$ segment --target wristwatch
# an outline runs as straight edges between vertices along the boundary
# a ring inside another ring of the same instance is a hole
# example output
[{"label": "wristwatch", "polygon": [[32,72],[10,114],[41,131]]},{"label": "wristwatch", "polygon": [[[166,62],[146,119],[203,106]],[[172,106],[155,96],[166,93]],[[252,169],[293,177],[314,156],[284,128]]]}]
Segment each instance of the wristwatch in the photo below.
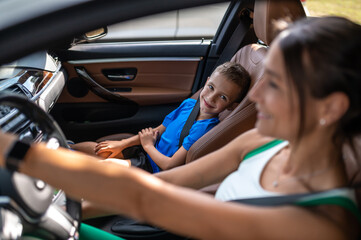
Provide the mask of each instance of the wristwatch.
[{"label": "wristwatch", "polygon": [[6,169],[10,170],[11,171],[18,171],[20,164],[31,146],[29,142],[19,140],[15,140],[9,149],[7,153],[5,155],[5,161]]}]

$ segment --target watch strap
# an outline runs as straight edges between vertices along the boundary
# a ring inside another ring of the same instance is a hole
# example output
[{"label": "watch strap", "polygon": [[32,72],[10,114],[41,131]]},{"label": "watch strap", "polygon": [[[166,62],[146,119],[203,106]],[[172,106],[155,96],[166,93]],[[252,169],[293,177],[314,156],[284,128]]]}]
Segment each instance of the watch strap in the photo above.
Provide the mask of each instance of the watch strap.
[{"label": "watch strap", "polygon": [[28,151],[31,145],[27,141],[15,140],[12,145],[9,149],[7,153],[5,155],[6,169],[10,170],[11,171],[18,171],[20,164]]}]

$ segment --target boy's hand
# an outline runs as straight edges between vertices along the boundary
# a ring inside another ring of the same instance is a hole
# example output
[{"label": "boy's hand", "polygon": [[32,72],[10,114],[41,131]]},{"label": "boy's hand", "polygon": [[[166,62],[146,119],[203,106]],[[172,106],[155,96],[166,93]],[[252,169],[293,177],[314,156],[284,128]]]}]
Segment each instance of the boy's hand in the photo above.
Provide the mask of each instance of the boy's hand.
[{"label": "boy's hand", "polygon": [[159,131],[155,131],[155,130],[151,128],[147,128],[142,130],[141,130],[138,134],[140,138],[141,145],[145,148],[149,146],[154,146],[155,143],[158,137],[159,133]]},{"label": "boy's hand", "polygon": [[123,158],[122,151],[127,147],[124,141],[123,140],[119,141],[104,141],[97,144],[94,149],[96,155],[103,157],[110,158],[116,157]]}]

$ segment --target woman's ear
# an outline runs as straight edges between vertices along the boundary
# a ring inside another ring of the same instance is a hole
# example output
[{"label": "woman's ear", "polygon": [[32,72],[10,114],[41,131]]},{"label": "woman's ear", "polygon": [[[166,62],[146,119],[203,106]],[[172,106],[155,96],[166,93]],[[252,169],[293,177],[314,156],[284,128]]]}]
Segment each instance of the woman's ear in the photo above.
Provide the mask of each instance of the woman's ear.
[{"label": "woman's ear", "polygon": [[341,92],[334,92],[325,98],[323,107],[322,112],[322,118],[326,121],[327,125],[333,124],[334,123],[341,119],[344,114],[345,114],[349,107],[349,99],[348,97],[345,93]]}]

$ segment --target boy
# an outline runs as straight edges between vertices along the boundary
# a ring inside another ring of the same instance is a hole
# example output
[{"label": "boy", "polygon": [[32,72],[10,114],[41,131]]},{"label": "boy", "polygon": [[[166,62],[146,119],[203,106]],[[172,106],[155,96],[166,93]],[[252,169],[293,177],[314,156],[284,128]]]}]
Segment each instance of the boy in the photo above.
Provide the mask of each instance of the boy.
[{"label": "boy", "polygon": [[[108,158],[104,162],[114,162],[129,166],[135,166],[143,169],[149,172],[154,173],[176,167],[185,163],[186,155],[190,147],[195,142],[207,132],[219,123],[218,114],[226,109],[233,110],[247,93],[250,83],[250,77],[248,73],[241,65],[235,63],[227,62],[216,68],[207,81],[199,96],[200,109],[195,121],[190,130],[189,135],[184,138],[181,148],[179,145],[180,134],[187,119],[196,103],[195,99],[185,99],[178,108],[166,116],[162,124],[154,129],[150,128],[143,129],[135,136],[119,141],[105,141],[95,145],[94,149],[95,154],[103,158]],[[142,148],[138,148],[131,154],[122,154],[124,149],[141,144]],[[84,151],[77,143],[73,149]]]}]

